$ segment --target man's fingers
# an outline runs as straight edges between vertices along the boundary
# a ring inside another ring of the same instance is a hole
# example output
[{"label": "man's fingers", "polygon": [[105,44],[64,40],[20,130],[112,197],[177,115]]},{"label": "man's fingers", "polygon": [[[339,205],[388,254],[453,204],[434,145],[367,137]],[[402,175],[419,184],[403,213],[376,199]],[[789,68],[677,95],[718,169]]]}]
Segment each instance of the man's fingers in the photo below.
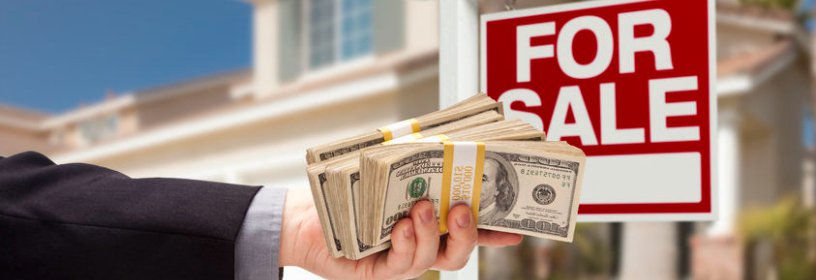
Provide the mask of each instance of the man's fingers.
[{"label": "man's fingers", "polygon": [[372,276],[368,279],[381,279],[392,278],[395,276],[405,274],[412,266],[414,256],[416,249],[416,236],[412,220],[409,218],[404,218],[397,223],[393,229],[391,235],[391,247],[387,254],[379,256],[373,269]]},{"label": "man's fingers", "polygon": [[429,201],[420,201],[411,209],[411,218],[415,230],[416,236],[417,247],[414,255],[412,268],[409,270],[408,277],[413,277],[417,276],[429,268],[436,260],[439,244],[438,222],[434,212],[434,205]]},{"label": "man's fingers", "polygon": [[404,218],[397,223],[391,233],[391,248],[387,254],[380,254],[366,278],[381,279],[397,277],[416,277],[420,275],[432,266],[444,270],[454,270],[461,269],[467,262],[469,256],[476,244],[497,247],[516,245],[522,241],[522,235],[486,230],[476,230],[477,220],[472,216],[470,208],[463,205],[455,206],[448,214],[448,233],[444,248],[440,249],[440,241],[438,229],[438,221],[434,213],[434,208],[432,203],[428,201],[419,201],[411,210],[409,218]]},{"label": "man's fingers", "polygon": [[467,205],[457,205],[448,212],[447,225],[449,233],[447,237],[445,249],[440,251],[437,261],[433,267],[444,270],[458,270],[465,266],[472,250],[477,244],[477,235],[476,222],[472,215],[471,210]]},{"label": "man's fingers", "polygon": [[522,241],[523,237],[522,235],[510,233],[500,232],[488,230],[484,230],[480,229],[478,232],[478,241],[479,245],[494,247],[500,247],[518,245]]}]

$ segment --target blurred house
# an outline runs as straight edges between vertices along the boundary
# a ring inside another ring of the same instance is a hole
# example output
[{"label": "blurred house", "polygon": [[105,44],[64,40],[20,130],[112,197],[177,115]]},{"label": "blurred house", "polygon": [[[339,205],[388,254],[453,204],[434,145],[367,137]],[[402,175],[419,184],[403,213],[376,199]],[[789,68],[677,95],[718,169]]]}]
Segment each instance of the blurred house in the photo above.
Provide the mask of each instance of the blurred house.
[{"label": "blurred house", "polygon": [[254,64],[252,69],[239,70],[123,94],[58,115],[48,116],[15,108],[0,107],[0,153],[7,155],[30,149],[43,151],[58,162],[87,162],[106,166],[132,176],[172,176],[250,184],[269,184],[277,186],[306,186],[304,152],[307,147],[437,109],[437,3],[430,1],[390,1],[386,2],[318,0],[308,1],[282,0],[257,0],[248,4],[254,5]]},{"label": "blurred house", "polygon": [[[352,0],[252,0],[254,19],[253,67],[119,95],[57,115],[45,115],[18,108],[0,107],[0,155],[6,156],[26,150],[40,150],[59,163],[86,162],[105,166],[134,177],[168,176],[280,187],[304,187],[308,185],[305,175],[305,148],[434,110],[438,107],[438,2],[417,0],[395,1]],[[584,278],[644,279],[658,274],[662,278],[737,279],[745,277],[754,263],[746,262],[735,225],[744,209],[772,204],[786,195],[813,194],[812,155],[803,143],[803,124],[812,114],[809,38],[803,36],[792,14],[721,3],[717,9],[719,159],[719,189],[720,220],[713,223],[654,223],[598,224],[591,229],[610,250],[609,268],[590,273],[575,272],[575,261],[553,262],[564,255],[535,253],[518,264],[536,260],[529,265],[483,266],[487,273],[509,269],[520,270],[509,274],[519,278],[545,277],[553,273]],[[484,13],[504,9],[502,1],[480,4]],[[511,255],[526,257],[529,253],[500,251],[504,259],[513,260]],[[543,4],[535,1],[517,1],[517,9]],[[546,265],[561,266],[542,272],[532,271]]]},{"label": "blurred house", "polygon": [[770,275],[770,255],[740,245],[743,233],[739,232],[740,214],[753,209],[770,207],[788,197],[794,197],[805,202],[813,195],[813,169],[808,167],[813,161],[811,150],[813,138],[805,128],[807,124],[812,122],[813,100],[810,36],[791,12],[733,5],[718,5],[717,26],[718,85],[718,161],[720,220],[709,226],[697,227],[697,233],[690,245],[693,252],[691,276],[705,279],[762,279]]}]

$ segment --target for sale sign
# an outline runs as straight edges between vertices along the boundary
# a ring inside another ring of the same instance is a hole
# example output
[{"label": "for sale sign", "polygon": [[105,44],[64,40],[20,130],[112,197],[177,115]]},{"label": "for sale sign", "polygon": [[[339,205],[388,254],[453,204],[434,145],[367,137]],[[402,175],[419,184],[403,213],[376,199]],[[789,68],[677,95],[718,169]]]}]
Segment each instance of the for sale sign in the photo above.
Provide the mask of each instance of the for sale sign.
[{"label": "for sale sign", "polygon": [[679,220],[713,220],[716,208],[715,163],[716,96],[713,88],[715,77],[714,2],[707,0],[672,0],[668,1],[592,1],[483,15],[481,21],[481,88],[492,97],[504,102],[508,117],[523,119],[545,131],[549,141],[566,141],[583,149],[588,157],[579,214],[582,221]]}]

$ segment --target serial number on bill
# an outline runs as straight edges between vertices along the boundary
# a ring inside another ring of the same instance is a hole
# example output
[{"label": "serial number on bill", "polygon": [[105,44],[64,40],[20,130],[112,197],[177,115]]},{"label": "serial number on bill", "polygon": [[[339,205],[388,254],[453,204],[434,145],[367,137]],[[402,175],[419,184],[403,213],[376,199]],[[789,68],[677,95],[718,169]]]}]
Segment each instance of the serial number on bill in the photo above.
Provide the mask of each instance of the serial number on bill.
[{"label": "serial number on bill", "polygon": [[527,169],[523,168],[519,170],[521,175],[536,176],[548,178],[552,178],[558,180],[571,180],[572,178],[571,174],[566,174],[549,171],[545,170]]}]

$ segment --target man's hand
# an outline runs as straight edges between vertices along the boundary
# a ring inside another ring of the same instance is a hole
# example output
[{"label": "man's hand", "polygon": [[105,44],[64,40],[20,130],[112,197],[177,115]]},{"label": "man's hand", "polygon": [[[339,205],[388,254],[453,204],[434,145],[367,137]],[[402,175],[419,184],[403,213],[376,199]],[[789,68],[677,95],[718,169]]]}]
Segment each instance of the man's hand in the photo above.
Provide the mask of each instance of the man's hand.
[{"label": "man's hand", "polygon": [[461,205],[457,206],[449,211],[448,222],[449,233],[442,242],[438,232],[438,222],[435,216],[432,203],[428,201],[418,202],[411,210],[410,217],[404,218],[397,223],[392,232],[392,246],[389,250],[355,261],[343,258],[333,258],[326,247],[318,216],[313,204],[311,195],[307,189],[292,189],[288,193],[284,208],[281,236],[280,265],[301,267],[323,277],[334,279],[401,279],[417,277],[430,268],[441,270],[459,270],[466,264],[470,253],[477,244],[489,246],[500,246],[517,245],[522,239],[521,235],[475,229],[477,220],[472,216],[469,206]]}]

